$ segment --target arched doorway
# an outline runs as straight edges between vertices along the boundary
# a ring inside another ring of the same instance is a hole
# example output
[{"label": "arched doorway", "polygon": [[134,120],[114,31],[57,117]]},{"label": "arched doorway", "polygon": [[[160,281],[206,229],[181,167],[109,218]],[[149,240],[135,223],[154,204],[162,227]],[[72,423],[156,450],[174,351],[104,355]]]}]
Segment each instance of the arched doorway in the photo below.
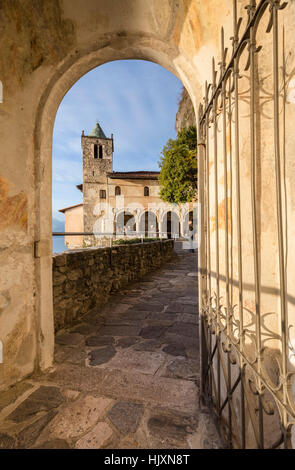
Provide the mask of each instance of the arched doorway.
[{"label": "arched doorway", "polygon": [[179,217],[176,212],[172,211],[167,211],[163,218],[162,227],[162,231],[167,234],[167,238],[169,239],[173,238],[177,238],[181,235],[180,222]]},{"label": "arched doorway", "polygon": [[134,216],[131,212],[127,211],[121,211],[116,215],[115,224],[115,230],[116,236],[124,236],[133,235],[136,230],[136,222]]},{"label": "arched doorway", "polygon": [[157,217],[155,213],[151,211],[146,211],[141,215],[139,225],[139,229],[140,235],[146,237],[155,238],[159,236],[159,228],[158,221]]},{"label": "arched doorway", "polygon": [[183,223],[183,236],[186,237],[192,235],[195,237],[197,233],[197,210],[195,207],[194,209],[186,213]]}]

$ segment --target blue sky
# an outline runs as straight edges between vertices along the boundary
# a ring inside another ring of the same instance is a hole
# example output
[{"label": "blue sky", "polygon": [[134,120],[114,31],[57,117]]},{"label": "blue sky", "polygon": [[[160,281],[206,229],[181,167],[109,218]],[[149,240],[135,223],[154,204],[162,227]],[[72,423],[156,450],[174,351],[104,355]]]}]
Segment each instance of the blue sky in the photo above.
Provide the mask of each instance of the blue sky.
[{"label": "blue sky", "polygon": [[[111,62],[94,69],[81,78],[68,92],[61,103],[56,116],[53,137],[53,231],[63,231],[64,214],[58,213],[58,209],[82,202],[82,193],[76,189],[76,185],[82,182],[81,131],[84,130],[86,135],[91,131],[97,119],[108,138],[113,132],[115,148],[113,166],[114,171],[157,170],[161,151],[168,139],[175,136],[175,118],[182,87],[181,82],[172,74],[158,65],[150,62],[129,60]],[[55,240],[55,251],[60,251]]]}]

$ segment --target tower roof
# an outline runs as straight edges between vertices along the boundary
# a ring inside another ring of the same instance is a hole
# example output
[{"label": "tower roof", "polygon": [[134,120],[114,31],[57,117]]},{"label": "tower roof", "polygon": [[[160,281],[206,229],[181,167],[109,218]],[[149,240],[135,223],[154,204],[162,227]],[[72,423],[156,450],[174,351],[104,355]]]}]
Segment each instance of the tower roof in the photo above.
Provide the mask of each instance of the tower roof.
[{"label": "tower roof", "polygon": [[107,138],[102,129],[99,123],[97,121],[95,126],[90,133],[89,136],[105,139],[107,139]]}]

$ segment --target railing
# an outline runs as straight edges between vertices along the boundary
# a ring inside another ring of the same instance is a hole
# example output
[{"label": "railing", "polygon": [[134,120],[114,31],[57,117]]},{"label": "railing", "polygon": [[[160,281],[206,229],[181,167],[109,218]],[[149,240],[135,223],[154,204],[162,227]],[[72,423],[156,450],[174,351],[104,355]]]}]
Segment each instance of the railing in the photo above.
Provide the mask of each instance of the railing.
[{"label": "railing", "polygon": [[58,236],[85,236],[106,237],[117,238],[122,236],[131,237],[139,237],[143,238],[147,235],[152,235],[158,238],[163,238],[169,235],[175,238],[179,238],[183,237],[179,233],[167,231],[163,232],[155,231],[157,232],[147,231],[131,231],[129,232],[73,232],[53,232],[52,235],[53,237]]},{"label": "railing", "polygon": [[186,234],[182,235],[176,232],[164,231],[166,232],[154,231],[128,231],[126,232],[53,232],[52,235],[54,237],[92,237],[93,245],[89,245],[89,247],[97,246],[99,240],[103,239],[103,240],[108,242],[108,246],[112,246],[114,242],[122,239],[125,240],[131,240],[137,238],[141,239],[141,243],[144,243],[145,239],[150,240],[150,238],[154,238],[156,242],[156,240],[174,239],[182,242],[184,249],[193,249],[197,248],[196,234],[193,232],[191,232],[190,236]]},{"label": "railing", "polygon": [[[288,296],[286,289],[286,250],[284,244],[284,225],[281,156],[282,142],[280,132],[284,123],[285,90],[284,33],[279,38],[279,14],[288,4],[279,0],[261,0],[258,5],[252,0],[247,5],[247,19],[244,32],[240,34],[243,21],[237,14],[237,0],[233,0],[233,19],[232,54],[228,61],[223,27],[221,33],[221,58],[219,64],[219,79],[214,58],[212,65],[212,82],[206,83],[204,102],[199,109],[199,195],[201,206],[200,223],[201,221],[199,267],[200,303],[201,395],[203,400],[211,403],[223,436],[229,448],[263,448],[292,447],[292,427],[295,422],[295,406],[292,388],[295,367],[289,361],[294,352],[289,334],[291,326],[287,311]],[[264,246],[261,225],[270,225],[269,236],[276,231],[276,239],[271,248]],[[267,161],[273,168],[268,195],[263,180]],[[274,201],[274,211],[266,216],[260,207],[266,207],[267,198]],[[269,156],[265,156],[262,140],[261,127],[267,138]],[[272,108],[266,113],[264,108],[270,104]],[[279,57],[279,43],[283,53]],[[263,279],[267,279],[269,284],[263,285]],[[278,64],[281,56],[283,65]]]}]

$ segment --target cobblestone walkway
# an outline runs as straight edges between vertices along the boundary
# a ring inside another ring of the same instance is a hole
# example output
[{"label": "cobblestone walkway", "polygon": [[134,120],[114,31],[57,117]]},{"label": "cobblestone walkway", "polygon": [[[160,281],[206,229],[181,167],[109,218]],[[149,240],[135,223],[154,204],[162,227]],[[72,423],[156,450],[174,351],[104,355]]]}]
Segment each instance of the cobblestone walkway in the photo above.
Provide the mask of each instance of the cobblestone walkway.
[{"label": "cobblestone walkway", "polygon": [[200,410],[198,396],[199,368],[196,255],[182,251],[175,259],[156,272],[149,275],[142,281],[128,286],[118,295],[113,295],[102,311],[89,313],[79,325],[58,334],[56,340],[55,367],[48,373],[33,377],[0,394],[0,448],[101,448],[124,449],[142,448],[147,449],[176,448],[221,448],[220,442],[210,413],[205,409]]}]

